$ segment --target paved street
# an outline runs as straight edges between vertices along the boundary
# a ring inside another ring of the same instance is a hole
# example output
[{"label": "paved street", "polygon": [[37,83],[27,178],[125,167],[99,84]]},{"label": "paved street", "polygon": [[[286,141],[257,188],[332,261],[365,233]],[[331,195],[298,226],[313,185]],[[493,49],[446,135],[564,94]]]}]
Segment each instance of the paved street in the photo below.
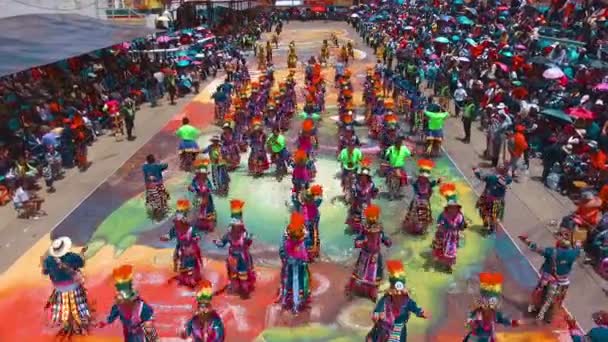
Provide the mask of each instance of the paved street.
[{"label": "paved street", "polygon": [[[112,137],[102,137],[90,150],[91,168],[86,172],[69,171],[65,179],[57,183],[57,193],[46,195],[44,208],[49,214],[36,221],[18,220],[10,206],[0,208],[0,237],[0,316],[18,309],[23,313],[17,319],[32,321],[28,331],[12,330],[11,318],[0,327],[0,342],[4,337],[25,342],[51,340],[52,332],[45,328],[41,310],[50,291],[49,282],[39,274],[39,258],[48,246],[51,236],[69,235],[77,245],[89,245],[90,251],[86,271],[87,286],[103,317],[113,297],[113,289],[107,281],[111,268],[123,263],[132,263],[139,274],[135,284],[156,310],[159,333],[167,339],[176,337],[176,332],[192,310],[192,293],[164,282],[171,274],[170,265],[172,245],[159,242],[157,238],[168,230],[169,222],[152,222],[144,214],[140,166],[146,154],[154,153],[171,165],[166,182],[173,201],[186,195],[185,186],[191,177],[177,169],[175,150],[177,143],[173,133],[184,114],[203,130],[202,145],[219,130],[210,124],[213,109],[210,97],[219,79],[206,86],[198,96],[181,99],[175,107],[165,103],[154,109],[143,106],[136,119],[136,142],[115,142]],[[334,200],[340,192],[335,155],[336,130],[332,120],[335,113],[336,93],[329,81],[327,99],[328,111],[323,117],[319,133],[323,150],[319,157],[317,182],[323,185],[325,192],[321,214],[322,262],[313,265],[313,306],[309,313],[296,317],[279,311],[273,303],[279,275],[277,246],[288,217],[289,180],[278,183],[270,176],[254,181],[246,174],[246,153],[242,159],[241,169],[232,174],[230,197],[217,199],[219,231],[204,238],[205,276],[218,286],[226,282],[224,263],[225,253],[211,247],[210,240],[225,230],[228,220],[228,198],[245,199],[245,223],[256,237],[254,248],[258,285],[254,295],[248,302],[224,294],[214,300],[228,328],[228,341],[360,341],[370,325],[371,302],[363,300],[348,301],[343,294],[344,285],[352,270],[357,253],[352,247],[352,237],[345,235],[342,226],[347,208]],[[415,238],[396,232],[411,197],[411,188],[400,201],[377,200],[383,211],[383,222],[395,245],[385,252],[387,258],[399,258],[407,265],[408,285],[418,302],[433,313],[432,321],[412,319],[409,326],[413,341],[457,341],[463,338],[466,311],[476,294],[475,275],[483,269],[505,273],[505,311],[517,318],[524,318],[529,324],[500,332],[501,341],[566,341],[563,319],[550,326],[535,326],[524,314],[529,292],[536,282],[535,271],[541,260],[524,249],[522,244],[510,238],[525,233],[540,244],[553,245],[551,222],[569,213],[573,207],[569,200],[545,189],[537,180],[531,179],[513,185],[507,199],[505,229],[492,238],[484,238],[473,229],[467,231],[454,274],[441,272],[428,265],[428,252],[432,235]],[[456,183],[467,218],[475,228],[481,224],[473,204],[482,185],[472,178],[471,167],[479,165],[486,138],[475,130],[470,146],[460,142],[461,126],[457,118],[446,123],[446,156],[439,157],[433,175]],[[286,26],[275,60],[279,80],[285,76],[286,47],[293,38],[301,62],[319,53],[321,41],[335,31],[342,42],[353,39],[358,58],[352,66],[355,97],[359,102],[365,68],[376,60],[350,27],[343,23],[297,22]],[[585,329],[591,327],[590,312],[608,305],[603,289],[608,287],[589,267],[578,266],[566,305]],[[84,341],[115,341],[121,329],[115,325],[95,332]],[[432,202],[435,215],[441,208],[444,200],[436,198]],[[324,69],[324,79],[333,80],[333,70]],[[288,138],[293,141],[299,122],[295,122]],[[251,59],[250,70],[253,78],[257,75],[255,62]],[[536,160],[530,175],[540,175]],[[298,83],[302,84],[302,68],[298,69]],[[362,128],[356,132],[363,138],[366,130]],[[377,185],[384,188],[383,180],[376,178]],[[376,143],[365,140],[372,148]]]}]

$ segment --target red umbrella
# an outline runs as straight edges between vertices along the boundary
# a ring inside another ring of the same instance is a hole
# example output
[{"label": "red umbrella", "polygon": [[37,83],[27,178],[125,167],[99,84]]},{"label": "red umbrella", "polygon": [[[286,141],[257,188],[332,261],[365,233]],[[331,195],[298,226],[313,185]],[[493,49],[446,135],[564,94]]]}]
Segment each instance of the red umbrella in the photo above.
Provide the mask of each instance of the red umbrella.
[{"label": "red umbrella", "polygon": [[591,120],[595,118],[595,113],[589,110],[582,107],[574,107],[567,109],[565,112],[572,117],[576,119]]},{"label": "red umbrella", "polygon": [[527,97],[529,93],[528,93],[527,89],[526,89],[522,87],[517,87],[512,90],[512,96],[513,96],[518,99],[523,99]]},{"label": "red umbrella", "polygon": [[314,6],[316,7],[312,7],[311,10],[313,12],[320,13],[324,13],[326,11],[326,7],[324,6]]}]

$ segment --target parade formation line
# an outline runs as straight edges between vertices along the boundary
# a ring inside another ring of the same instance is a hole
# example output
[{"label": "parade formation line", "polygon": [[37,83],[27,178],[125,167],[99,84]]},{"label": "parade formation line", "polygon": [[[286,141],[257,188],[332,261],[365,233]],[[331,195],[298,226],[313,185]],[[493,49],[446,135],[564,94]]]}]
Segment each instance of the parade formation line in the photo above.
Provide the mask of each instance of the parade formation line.
[{"label": "parade formation line", "polygon": [[[171,229],[171,216],[159,222],[151,220],[146,213],[141,166],[150,152],[170,166],[165,178],[173,213],[176,200],[187,196],[192,175],[180,170],[176,149],[179,143],[175,132],[184,116],[203,132],[198,142],[203,147],[221,130],[213,125],[212,83],[179,114],[60,223],[49,236],[45,236],[0,276],[0,314],[3,318],[0,333],[1,341],[40,342],[55,340],[55,331],[48,327],[42,309],[52,291],[49,281],[40,271],[40,256],[45,254],[53,237],[69,236],[76,246],[89,246],[84,274],[95,317],[105,318],[114,300],[115,292],[111,269],[122,264],[134,265],[134,287],[154,309],[156,329],[163,340],[176,339],[195,308],[194,292],[167,281],[172,275],[173,244],[158,240]],[[322,72],[328,82],[327,109],[320,121],[319,138],[323,151],[316,157],[317,183],[324,187],[319,228],[322,253],[319,260],[310,267],[312,275],[312,301],[310,310],[295,316],[275,304],[281,276],[278,250],[284,229],[289,221],[291,183],[289,178],[279,182],[272,176],[253,178],[247,174],[247,159],[244,153],[239,169],[231,173],[230,196],[214,198],[218,223],[215,232],[205,235],[201,244],[204,261],[202,274],[218,291],[228,283],[225,268],[226,251],[215,247],[212,241],[221,237],[230,223],[230,199],[238,198],[245,202],[243,220],[248,230],[254,237],[252,251],[257,277],[256,289],[249,300],[223,293],[213,297],[213,304],[224,321],[228,341],[266,341],[270,342],[309,341],[361,341],[372,325],[371,314],[375,305],[367,299],[349,299],[344,292],[356,260],[357,252],[353,247],[353,236],[344,233],[348,207],[338,200],[343,192],[337,174],[340,168],[335,155],[337,130],[331,117],[335,116],[336,90],[331,86],[334,70],[326,67]],[[504,311],[517,318],[522,318],[537,275],[506,233],[500,229],[492,238],[480,234],[482,223],[475,206],[478,196],[447,155],[436,158],[432,176],[454,184],[468,224],[453,272],[447,273],[432,264],[430,254],[433,233],[412,237],[400,231],[412,195],[409,187],[402,198],[391,201],[384,194],[384,180],[374,175],[374,181],[382,189],[377,203],[382,211],[380,220],[394,244],[384,251],[385,259],[400,259],[405,266],[408,289],[418,304],[433,314],[430,320],[412,319],[408,325],[410,340],[457,341],[463,338],[467,311],[478,291],[474,283],[478,273],[484,271],[501,272],[504,276]],[[502,331],[498,336],[500,341],[559,341],[565,324],[562,318],[546,326],[527,325],[517,329]],[[332,29],[349,39],[347,31],[332,23],[325,25],[326,29],[309,32],[286,29],[281,39],[283,43],[294,40],[307,42],[298,53],[302,59],[319,52],[321,39],[328,39]],[[75,338],[74,341],[121,341],[121,327],[116,324],[102,329],[92,329],[90,336]],[[357,75],[376,62],[364,53],[349,68]],[[280,52],[275,58],[276,78],[281,81],[286,75],[286,56]],[[441,196],[432,196],[433,217],[438,215],[446,202]],[[355,99],[361,99],[362,83],[354,77]],[[417,174],[415,159],[407,166],[408,174]],[[296,79],[301,88],[303,76],[299,69]],[[381,291],[388,287],[388,282],[383,282]],[[292,129],[288,138],[296,138]]]}]

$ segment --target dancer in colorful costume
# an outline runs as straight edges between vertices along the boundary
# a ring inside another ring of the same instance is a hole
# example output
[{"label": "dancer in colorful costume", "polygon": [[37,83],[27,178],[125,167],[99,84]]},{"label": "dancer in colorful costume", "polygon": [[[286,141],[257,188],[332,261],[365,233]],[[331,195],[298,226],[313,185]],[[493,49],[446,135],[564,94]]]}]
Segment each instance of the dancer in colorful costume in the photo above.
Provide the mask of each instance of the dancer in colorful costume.
[{"label": "dancer in colorful costume", "polygon": [[375,302],[377,298],[379,285],[382,280],[384,273],[384,269],[383,256],[381,252],[381,248],[382,244],[389,248],[392,244],[390,238],[384,234],[382,225],[379,220],[381,210],[378,206],[371,204],[365,209],[364,214],[366,218],[366,223],[363,232],[355,239],[354,246],[361,250],[349,283],[346,288],[347,295],[354,294],[364,296]]},{"label": "dancer in colorful costume", "polygon": [[290,310],[295,314],[299,313],[309,306],[311,292],[310,285],[309,257],[305,242],[306,236],[305,218],[302,214],[295,212],[291,215],[290,223],[287,227],[279,253],[282,261],[281,276],[281,284],[278,301],[286,310]]},{"label": "dancer in colorful costume", "polygon": [[311,263],[320,256],[320,244],[319,229],[320,213],[319,208],[322,202],[323,189],[322,186],[315,184],[301,194],[301,213],[304,215],[307,232],[306,239],[306,246]]},{"label": "dancer in colorful costume", "polygon": [[130,265],[124,265],[113,270],[113,276],[117,293],[116,300],[105,322],[100,323],[101,328],[108,324],[112,324],[116,319],[120,319],[123,327],[123,337],[125,342],[153,342],[160,341],[152,320],[154,312],[152,307],[143,300],[133,288],[132,284],[133,274],[133,267]]},{"label": "dancer in colorful costume", "polygon": [[354,234],[361,234],[363,231],[363,211],[370,205],[372,200],[376,197],[379,191],[373,181],[370,168],[371,161],[367,158],[364,158],[361,163],[361,167],[358,173],[357,178],[353,186],[353,200],[350,207],[346,223]]},{"label": "dancer in colorful costume", "polygon": [[301,193],[300,192],[308,188],[311,180],[309,162],[307,154],[304,150],[297,150],[294,154],[294,164],[292,174],[293,193],[297,196]]},{"label": "dancer in colorful costume", "polygon": [[71,239],[67,237],[61,237],[54,240],[47,253],[41,260],[42,266],[42,273],[50,278],[53,285],[53,290],[46,304],[45,309],[50,309],[51,324],[62,327],[57,335],[69,337],[75,335],[84,335],[88,333],[91,321],[91,312],[87,298],[87,292],[84,286],[84,280],[82,276],[81,271],[85,264],[84,254],[86,248],[82,249],[80,254],[70,252],[72,245]]},{"label": "dancer in colorful costume", "polygon": [[568,323],[571,336],[573,342],[599,342],[608,341],[608,311],[601,310],[592,314],[592,318],[594,322],[597,326],[592,328],[585,334],[579,329],[575,320],[573,319],[568,320],[567,324]]},{"label": "dancer in colorful costume", "polygon": [[201,152],[208,153],[211,165],[212,181],[215,189],[218,194],[224,196],[228,194],[229,189],[230,177],[228,173],[225,156],[222,150],[221,141],[220,137],[214,135],[211,139],[211,144]]},{"label": "dancer in colorful costume", "polygon": [[211,302],[213,295],[212,285],[208,280],[203,280],[199,290],[196,295],[197,304],[197,309],[194,314],[187,323],[181,337],[185,339],[191,337],[193,342],[224,342],[226,337],[224,325],[220,316],[212,307]]},{"label": "dancer in colorful costume", "polygon": [[208,171],[209,159],[198,159],[194,161],[193,166],[195,170],[195,175],[188,189],[191,192],[195,194],[196,198],[195,202],[198,203],[199,208],[197,220],[195,225],[198,230],[205,232],[211,232],[215,229],[217,217],[212,194],[213,188],[211,182],[208,177]]},{"label": "dancer in colorful costume", "polygon": [[512,178],[507,175],[508,170],[501,171],[494,173],[484,173],[476,167],[473,170],[476,177],[485,183],[485,188],[476,205],[479,210],[479,214],[483,220],[484,226],[489,234],[494,233],[497,227],[503,219],[504,215],[505,201],[505,197],[508,185],[512,182]]},{"label": "dancer in colorful costume", "polygon": [[462,342],[497,342],[496,331],[496,325],[499,324],[510,327],[516,327],[521,325],[521,321],[517,320],[513,320],[499,310],[500,299],[502,290],[503,276],[498,273],[479,273],[480,287],[480,297],[475,304],[474,308],[469,314],[466,325],[469,331]]},{"label": "dancer in colorful costume", "polygon": [[253,264],[253,260],[249,250],[252,244],[252,237],[247,230],[243,222],[242,213],[244,202],[237,199],[230,200],[231,220],[229,231],[225,233],[221,240],[213,240],[217,247],[223,248],[228,244],[230,245],[226,262],[227,272],[230,283],[229,290],[233,293],[239,294],[244,298],[248,298],[254,289],[256,278]]},{"label": "dancer in colorful costume", "polygon": [[415,195],[411,202],[406,216],[403,222],[403,229],[412,234],[422,234],[426,233],[428,227],[432,222],[432,213],[430,201],[433,192],[433,188],[439,184],[441,179],[433,180],[430,179],[431,171],[435,165],[432,160],[422,159],[418,161],[419,175],[412,185]]},{"label": "dancer in colorful costume", "polygon": [[182,120],[182,125],[176,132],[176,136],[180,139],[180,143],[178,148],[179,152],[181,168],[186,171],[190,171],[192,164],[200,150],[197,141],[201,133],[198,129],[191,125],[188,118],[184,117]]},{"label": "dancer in colorful costume", "polygon": [[447,199],[447,203],[443,211],[439,216],[437,222],[437,230],[432,245],[433,255],[437,263],[445,267],[450,273],[455,264],[460,240],[460,235],[463,230],[467,228],[467,223],[459,205],[457,199],[456,189],[454,183],[446,183],[440,186],[440,193]]},{"label": "dancer in colorful costume", "polygon": [[146,157],[146,163],[142,167],[142,173],[143,171],[146,190],[146,206],[151,216],[158,219],[163,217],[167,211],[168,207],[168,201],[170,197],[164,185],[163,178],[163,172],[168,168],[168,164],[164,163],[157,163],[154,155],[151,154]]},{"label": "dancer in colorful costume", "polygon": [[402,262],[397,260],[388,260],[386,264],[389,275],[390,288],[385,292],[376,304],[373,315],[374,324],[371,330],[366,337],[366,342],[407,342],[407,323],[412,313],[420,318],[429,319],[431,315],[418,306],[416,302],[411,298],[406,287],[406,277],[404,268]]},{"label": "dancer in colorful costume", "polygon": [[233,171],[237,169],[240,164],[240,148],[235,136],[233,128],[235,123],[234,118],[234,114],[233,113],[226,115],[225,122],[223,125],[223,131],[220,137],[221,141],[222,155],[226,157],[227,167],[228,171]]},{"label": "dancer in colorful costume", "polygon": [[251,149],[248,162],[249,172],[254,176],[258,176],[262,175],[264,171],[268,170],[269,166],[269,162],[265,147],[266,141],[267,139],[263,129],[262,120],[257,117],[251,120],[251,131],[249,134],[249,144]]},{"label": "dancer in colorful costume", "polygon": [[180,285],[187,286],[192,288],[196,287],[199,282],[202,278],[201,274],[202,264],[202,254],[199,245],[200,237],[199,232],[190,225],[187,218],[188,213],[191,208],[190,202],[185,199],[177,200],[176,216],[173,222],[173,226],[168,234],[162,236],[161,241],[177,240],[173,258],[174,270],[178,274],[170,280],[177,280]]},{"label": "dancer in colorful costume", "polygon": [[541,277],[532,295],[531,303],[528,307],[528,312],[533,313],[537,313],[536,319],[540,321],[551,322],[555,313],[561,306],[566,296],[570,283],[569,276],[572,270],[574,263],[581,253],[581,249],[579,245],[574,245],[571,239],[561,237],[557,242],[555,247],[540,248],[536,243],[530,241],[526,235],[518,237],[531,249],[545,258],[540,271]]}]

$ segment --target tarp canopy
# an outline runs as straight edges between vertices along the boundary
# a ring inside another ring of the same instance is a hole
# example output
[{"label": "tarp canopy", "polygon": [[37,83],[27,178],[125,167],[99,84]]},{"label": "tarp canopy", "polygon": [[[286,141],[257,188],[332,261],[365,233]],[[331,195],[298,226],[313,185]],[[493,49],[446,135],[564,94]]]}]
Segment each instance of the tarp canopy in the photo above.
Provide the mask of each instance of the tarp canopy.
[{"label": "tarp canopy", "polygon": [[49,64],[111,46],[156,32],[156,30],[143,26],[125,25],[74,14],[33,14],[0,19],[0,76],[5,76],[34,67]]}]

